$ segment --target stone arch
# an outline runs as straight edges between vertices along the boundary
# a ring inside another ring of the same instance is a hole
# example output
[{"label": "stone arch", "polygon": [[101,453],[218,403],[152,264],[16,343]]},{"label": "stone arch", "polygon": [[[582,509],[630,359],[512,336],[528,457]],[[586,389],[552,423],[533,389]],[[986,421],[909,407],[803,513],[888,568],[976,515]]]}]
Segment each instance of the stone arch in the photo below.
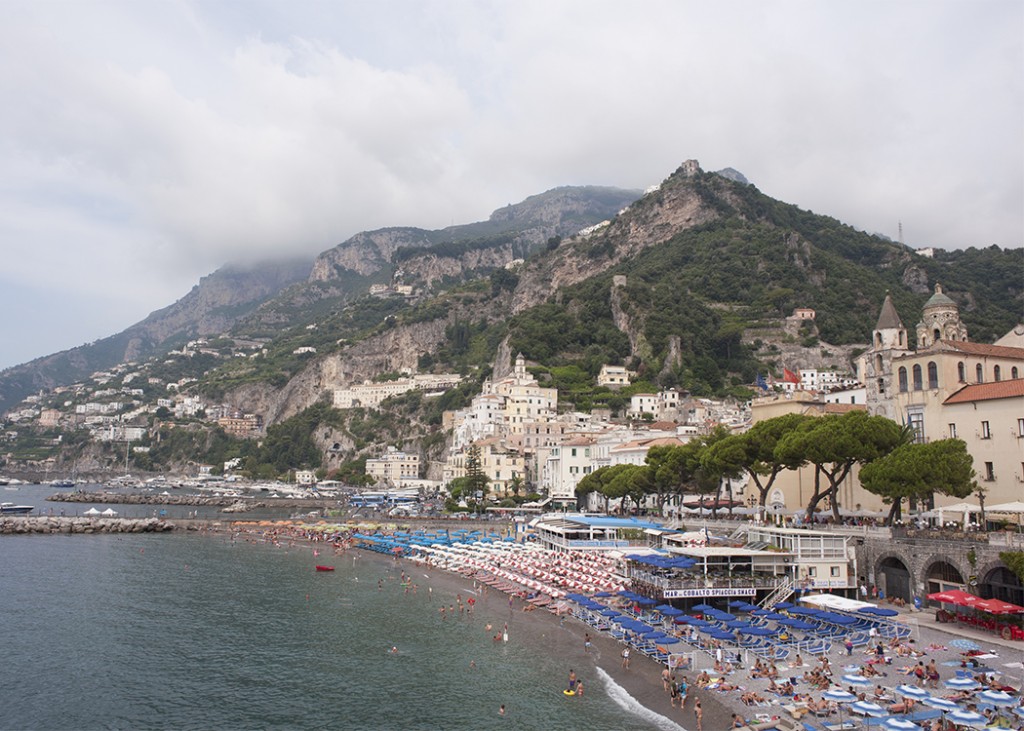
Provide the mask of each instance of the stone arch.
[{"label": "stone arch", "polygon": [[874,571],[880,594],[884,592],[885,598],[892,598],[899,597],[908,602],[912,601],[912,588],[911,584],[912,576],[908,559],[904,556],[895,552],[887,552],[882,554],[876,559]]},{"label": "stone arch", "polygon": [[1017,605],[1024,606],[1024,589],[1019,578],[1001,561],[992,561],[982,565],[977,574],[977,593],[984,598],[997,598]]},{"label": "stone arch", "polygon": [[967,583],[967,576],[964,572],[964,567],[949,555],[940,554],[929,557],[924,563],[924,567],[921,573],[921,582],[924,588],[924,595],[952,589],[962,589]]}]

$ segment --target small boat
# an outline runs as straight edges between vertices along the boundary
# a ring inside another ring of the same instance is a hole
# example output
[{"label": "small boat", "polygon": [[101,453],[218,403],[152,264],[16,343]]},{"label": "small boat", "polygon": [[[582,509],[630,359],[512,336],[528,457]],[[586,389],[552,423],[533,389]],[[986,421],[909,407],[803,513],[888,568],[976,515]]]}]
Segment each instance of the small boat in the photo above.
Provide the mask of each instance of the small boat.
[{"label": "small boat", "polygon": [[0,514],[7,515],[20,515],[27,514],[34,510],[34,506],[18,505],[9,502],[0,503]]},{"label": "small boat", "polygon": [[316,565],[316,571],[325,572],[335,571],[335,566]]}]

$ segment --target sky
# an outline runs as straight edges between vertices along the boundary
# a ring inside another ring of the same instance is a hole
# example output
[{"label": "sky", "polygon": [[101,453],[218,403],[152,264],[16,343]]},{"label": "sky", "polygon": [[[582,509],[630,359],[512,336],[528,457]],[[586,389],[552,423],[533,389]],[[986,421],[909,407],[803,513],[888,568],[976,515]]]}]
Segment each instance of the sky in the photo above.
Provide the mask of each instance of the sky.
[{"label": "sky", "polygon": [[0,369],[115,334],[187,294],[200,278],[227,264],[300,255],[315,256],[362,230],[397,225],[434,228],[486,219],[493,210],[560,185],[606,185],[641,189],[658,183],[689,158],[709,171],[732,166],[770,196],[889,237],[916,247],[1021,246],[1024,242],[1024,4],[1018,0],[781,2],[777,0],[640,0],[375,1],[325,0],[0,0]]}]

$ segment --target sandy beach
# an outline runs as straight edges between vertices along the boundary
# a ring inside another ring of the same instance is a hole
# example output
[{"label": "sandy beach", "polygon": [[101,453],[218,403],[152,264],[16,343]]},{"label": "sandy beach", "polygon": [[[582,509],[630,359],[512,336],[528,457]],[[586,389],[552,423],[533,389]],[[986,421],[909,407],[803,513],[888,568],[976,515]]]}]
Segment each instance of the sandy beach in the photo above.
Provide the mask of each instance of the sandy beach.
[{"label": "sandy beach", "polygon": [[[732,727],[734,712],[750,724],[778,719],[794,720],[794,701],[819,700],[827,687],[849,689],[888,709],[904,700],[891,690],[901,684],[919,685],[912,673],[916,665],[933,663],[939,678],[925,684],[933,695],[951,697],[955,694],[942,684],[963,669],[964,651],[949,643],[956,638],[974,640],[982,654],[982,668],[995,676],[998,685],[1020,690],[1022,670],[1004,667],[1024,658],[1024,647],[977,629],[935,623],[934,611],[916,612],[903,608],[895,619],[910,628],[910,634],[902,643],[885,640],[881,657],[877,653],[877,643],[848,652],[841,641],[834,642],[826,657],[831,685],[814,686],[808,678],[814,670],[823,667],[822,657],[801,657],[797,666],[794,655],[776,664],[778,685],[788,678],[794,681],[796,697],[773,693],[768,678],[751,676],[755,655],[745,653],[741,666],[716,672],[712,656],[686,645],[684,652],[694,652],[694,668],[685,673],[691,685],[685,707],[673,707],[661,678],[664,665],[634,650],[628,670],[621,665],[622,642],[569,615],[559,616],[537,607],[478,582],[471,576],[413,562],[409,558],[396,559],[350,547],[364,558],[396,566],[408,565],[426,569],[431,579],[421,589],[429,588],[439,600],[447,601],[456,596],[476,596],[478,615],[498,616],[507,625],[511,640],[535,648],[537,652],[564,659],[564,676],[551,678],[551,692],[561,692],[571,669],[583,684],[586,693],[604,692],[661,728],[672,728],[672,723],[689,731],[698,731],[693,709],[695,700],[700,699],[703,711],[703,731],[724,731]],[[807,714],[800,719],[820,727],[851,719],[850,711],[837,709],[828,715]],[[870,666],[872,687],[854,688],[843,682],[842,675],[859,675]],[[695,680],[705,670],[712,681],[707,688],[696,688]],[[764,701],[746,705],[741,699],[744,693],[754,693]],[[506,699],[511,723],[516,705],[528,699]],[[873,697],[876,685],[887,691],[880,698]],[[735,689],[718,690],[721,681]],[[592,641],[588,652],[584,644],[587,634]]]}]

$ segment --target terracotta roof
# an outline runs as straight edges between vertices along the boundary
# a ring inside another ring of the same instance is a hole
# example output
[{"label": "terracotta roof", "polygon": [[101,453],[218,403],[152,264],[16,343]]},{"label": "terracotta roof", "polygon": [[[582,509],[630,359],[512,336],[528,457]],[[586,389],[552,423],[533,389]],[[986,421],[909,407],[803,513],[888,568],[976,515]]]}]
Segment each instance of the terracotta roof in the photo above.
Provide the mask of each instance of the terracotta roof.
[{"label": "terracotta roof", "polygon": [[866,405],[862,404],[834,403],[824,403],[824,412],[832,414],[842,414],[854,411],[861,411],[866,410]]},{"label": "terracotta roof", "polygon": [[964,341],[941,340],[936,343],[937,349],[958,351],[968,355],[989,356],[1024,360],[1024,348],[1002,346]]},{"label": "terracotta roof", "polygon": [[968,403],[978,401],[1020,397],[1024,396],[1024,378],[1002,381],[967,385],[946,399],[943,404]]},{"label": "terracotta roof", "polygon": [[587,437],[577,437],[562,442],[560,446],[590,446],[595,444],[595,440]]}]

